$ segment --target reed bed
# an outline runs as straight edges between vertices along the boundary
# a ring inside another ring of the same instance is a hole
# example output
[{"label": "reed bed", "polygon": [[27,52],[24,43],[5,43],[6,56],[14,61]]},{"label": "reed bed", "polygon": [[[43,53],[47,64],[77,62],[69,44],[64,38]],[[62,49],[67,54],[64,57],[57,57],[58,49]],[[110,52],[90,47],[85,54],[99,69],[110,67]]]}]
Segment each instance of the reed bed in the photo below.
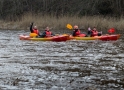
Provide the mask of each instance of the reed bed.
[{"label": "reed bed", "polygon": [[116,29],[121,30],[123,30],[124,29],[123,25],[124,21],[124,18],[117,19],[112,17],[108,17],[96,16],[85,16],[81,17],[73,16],[64,16],[56,18],[56,17],[51,15],[51,16],[46,15],[42,16],[43,15],[36,15],[26,14],[22,16],[22,18],[16,21],[0,21],[1,27],[0,25],[0,29],[15,29],[19,30],[22,29],[24,30],[29,29],[30,23],[33,22],[34,22],[34,25],[37,25],[39,29],[43,29],[48,26],[52,28],[53,29],[59,30],[66,29],[67,29],[66,26],[68,23],[72,25],[72,26],[76,24],[77,25],[81,28],[86,29],[89,27],[94,28],[92,27],[97,27],[97,29],[101,30],[105,30],[110,28],[113,27]]}]

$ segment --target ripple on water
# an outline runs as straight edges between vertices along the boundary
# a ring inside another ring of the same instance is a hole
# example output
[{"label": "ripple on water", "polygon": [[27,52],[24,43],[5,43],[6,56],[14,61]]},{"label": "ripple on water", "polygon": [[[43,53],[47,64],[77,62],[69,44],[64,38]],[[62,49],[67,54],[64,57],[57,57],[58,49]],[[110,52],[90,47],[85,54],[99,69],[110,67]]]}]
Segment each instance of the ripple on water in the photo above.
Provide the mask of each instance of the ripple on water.
[{"label": "ripple on water", "polygon": [[[0,76],[1,74],[0,81],[0,88],[3,89],[9,89],[14,90],[18,89],[25,90],[31,89],[38,90],[44,89],[45,90],[102,90],[123,90],[124,88],[124,62],[123,64],[124,56],[124,44],[123,40],[113,42],[111,41],[104,42],[98,41],[76,41],[76,40],[64,42],[48,42],[26,41],[22,41],[14,37],[18,37],[18,35],[25,33],[29,34],[29,32],[21,31],[11,31],[8,30],[0,32],[1,36],[0,43],[1,41],[0,60]],[[7,36],[9,35],[10,37]]]}]

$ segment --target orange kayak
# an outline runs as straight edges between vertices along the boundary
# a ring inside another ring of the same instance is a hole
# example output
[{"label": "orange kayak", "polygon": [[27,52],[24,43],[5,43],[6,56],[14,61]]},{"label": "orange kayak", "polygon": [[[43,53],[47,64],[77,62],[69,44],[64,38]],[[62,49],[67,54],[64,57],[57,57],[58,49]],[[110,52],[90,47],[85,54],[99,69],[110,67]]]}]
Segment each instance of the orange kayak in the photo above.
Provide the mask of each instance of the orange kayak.
[{"label": "orange kayak", "polygon": [[65,41],[69,40],[69,36],[67,35],[59,35],[51,37],[43,38],[31,37],[27,35],[19,35],[19,39],[22,40],[26,40],[39,41],[53,41],[58,42]]},{"label": "orange kayak", "polygon": [[110,35],[106,34],[106,35],[99,36],[89,37],[75,37],[71,36],[69,37],[71,41],[73,39],[76,40],[96,40],[109,41],[114,41],[119,39],[120,38],[120,34],[116,34]]}]

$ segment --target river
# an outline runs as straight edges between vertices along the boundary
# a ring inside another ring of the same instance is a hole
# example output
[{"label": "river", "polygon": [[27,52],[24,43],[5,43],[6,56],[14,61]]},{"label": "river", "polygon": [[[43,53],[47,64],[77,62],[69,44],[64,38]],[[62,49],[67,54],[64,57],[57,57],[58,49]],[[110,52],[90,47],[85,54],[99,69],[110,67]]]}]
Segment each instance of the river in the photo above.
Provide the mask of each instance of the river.
[{"label": "river", "polygon": [[29,34],[29,32],[23,30],[17,31],[13,30],[1,30],[0,33],[0,86],[0,90],[124,90],[124,41],[123,34],[120,39],[116,41],[97,41],[99,40],[91,41],[77,41],[75,40],[63,42],[53,42],[27,41],[19,40],[19,35],[22,34]]}]

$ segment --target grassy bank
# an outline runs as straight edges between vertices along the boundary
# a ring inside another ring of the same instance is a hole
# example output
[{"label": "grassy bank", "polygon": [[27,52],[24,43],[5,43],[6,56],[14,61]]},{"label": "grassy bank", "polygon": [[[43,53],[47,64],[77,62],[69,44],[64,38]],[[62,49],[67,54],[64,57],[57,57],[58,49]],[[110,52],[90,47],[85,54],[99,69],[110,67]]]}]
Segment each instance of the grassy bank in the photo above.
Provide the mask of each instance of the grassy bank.
[{"label": "grassy bank", "polygon": [[81,28],[87,29],[89,25],[91,28],[95,26],[96,28],[97,26],[98,30],[105,30],[110,28],[113,27],[120,30],[124,29],[123,25],[124,21],[124,18],[122,18],[118,20],[115,18],[108,17],[104,18],[99,16],[85,16],[80,18],[75,16],[73,17],[64,16],[60,18],[57,18],[53,16],[43,16],[39,15],[37,16],[33,16],[30,14],[25,14],[22,18],[21,20],[13,21],[12,22],[0,21],[0,29],[16,29],[20,30],[21,29],[26,30],[24,29],[29,29],[30,23],[32,22],[36,23],[34,24],[37,25],[39,29],[43,29],[47,26],[48,26],[54,29],[67,29],[66,26],[67,23],[71,23],[69,24],[74,25],[76,24],[79,25],[80,29]]}]

